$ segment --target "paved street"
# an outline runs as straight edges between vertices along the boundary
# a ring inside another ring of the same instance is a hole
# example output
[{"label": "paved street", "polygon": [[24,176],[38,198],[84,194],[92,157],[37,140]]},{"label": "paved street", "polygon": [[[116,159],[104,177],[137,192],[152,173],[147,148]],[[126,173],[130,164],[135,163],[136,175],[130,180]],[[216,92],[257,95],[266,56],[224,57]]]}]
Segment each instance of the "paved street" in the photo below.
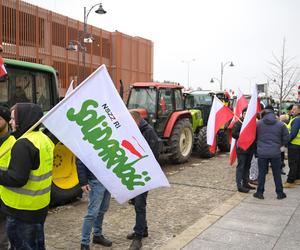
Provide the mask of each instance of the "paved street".
[{"label": "paved street", "polygon": [[[232,197],[236,193],[234,181],[234,173],[235,169],[230,167],[228,163],[228,154],[220,154],[219,156],[209,160],[205,160],[195,156],[187,164],[177,165],[172,165],[164,164],[163,168],[171,184],[171,188],[162,188],[151,191],[148,197],[148,211],[149,237],[143,240],[143,249],[158,249],[182,233],[196,222],[207,215],[216,208]],[[78,249],[80,245],[80,240],[82,219],[86,210],[86,198],[81,199],[83,200],[68,205],[52,209],[46,221],[45,229],[47,249]],[[130,241],[126,239],[126,235],[131,231],[134,223],[134,212],[133,207],[128,204],[120,205],[112,199],[109,211],[106,215],[104,223],[104,234],[114,242],[112,248],[106,248],[91,244],[92,249],[129,249]]]}]

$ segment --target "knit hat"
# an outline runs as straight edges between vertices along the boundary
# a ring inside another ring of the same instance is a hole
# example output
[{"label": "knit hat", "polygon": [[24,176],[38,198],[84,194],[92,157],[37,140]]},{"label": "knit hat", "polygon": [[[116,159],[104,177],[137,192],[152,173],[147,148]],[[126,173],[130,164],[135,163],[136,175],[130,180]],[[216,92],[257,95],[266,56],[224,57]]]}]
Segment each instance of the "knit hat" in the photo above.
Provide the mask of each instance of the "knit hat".
[{"label": "knit hat", "polygon": [[7,107],[1,106],[0,107],[0,117],[1,117],[8,123],[10,121],[11,117],[10,111]]}]

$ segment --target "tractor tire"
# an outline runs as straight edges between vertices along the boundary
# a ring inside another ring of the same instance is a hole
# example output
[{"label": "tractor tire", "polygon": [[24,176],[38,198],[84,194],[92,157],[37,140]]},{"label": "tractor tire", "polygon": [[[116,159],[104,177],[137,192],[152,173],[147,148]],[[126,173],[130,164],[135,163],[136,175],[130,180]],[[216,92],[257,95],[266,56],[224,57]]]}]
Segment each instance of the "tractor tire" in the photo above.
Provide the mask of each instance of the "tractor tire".
[{"label": "tractor tire", "polygon": [[182,120],[178,120],[174,126],[169,142],[171,153],[171,154],[170,158],[172,162],[177,164],[182,163],[188,161],[192,152],[193,144],[193,134],[192,125],[189,119],[180,119]]},{"label": "tractor tire", "polygon": [[221,133],[218,137],[218,144],[217,144],[220,151],[224,152],[228,152],[230,151],[231,143],[230,133],[228,129],[223,130],[225,131],[221,131]]},{"label": "tractor tire", "polygon": [[197,144],[193,145],[195,146],[195,150],[198,155],[203,158],[211,158],[215,156],[215,153],[211,153],[209,149],[210,146],[206,143],[207,141],[207,127],[205,126],[199,130],[198,137],[198,139]]},{"label": "tractor tire", "polygon": [[82,192],[79,184],[76,165],[76,158],[74,154],[66,147],[62,143],[58,142],[55,146],[54,153],[53,172],[53,176],[51,192],[51,206],[62,205],[74,201],[77,197],[81,197]]}]

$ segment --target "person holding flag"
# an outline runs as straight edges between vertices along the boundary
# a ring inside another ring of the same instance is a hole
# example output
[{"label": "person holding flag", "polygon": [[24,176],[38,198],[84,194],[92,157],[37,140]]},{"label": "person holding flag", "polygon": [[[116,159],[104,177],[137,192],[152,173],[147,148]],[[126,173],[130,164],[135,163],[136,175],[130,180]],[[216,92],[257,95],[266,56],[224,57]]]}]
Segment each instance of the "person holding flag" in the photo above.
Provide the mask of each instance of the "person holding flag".
[{"label": "person holding flag", "polygon": [[289,134],[286,126],[282,122],[277,120],[276,116],[274,113],[274,109],[272,106],[268,106],[261,112],[262,119],[257,122],[257,151],[259,172],[258,175],[258,184],[256,193],[253,194],[254,197],[260,199],[264,199],[263,192],[264,194],[265,179],[268,169],[270,163],[271,163],[274,181],[276,187],[277,199],[283,199],[287,197],[283,190],[281,175],[281,153],[280,148],[285,145],[289,142]]},{"label": "person holding flag", "polygon": [[237,154],[238,164],[236,168],[236,180],[237,190],[240,192],[244,193],[248,193],[250,189],[256,189],[250,185],[249,184],[249,172],[256,145],[255,144],[255,140],[245,151],[243,148],[239,147],[238,141],[243,122],[246,114],[247,108],[245,108],[242,112],[242,117],[241,115],[240,120],[235,123],[232,130],[232,137],[236,140],[237,140],[236,150]]}]

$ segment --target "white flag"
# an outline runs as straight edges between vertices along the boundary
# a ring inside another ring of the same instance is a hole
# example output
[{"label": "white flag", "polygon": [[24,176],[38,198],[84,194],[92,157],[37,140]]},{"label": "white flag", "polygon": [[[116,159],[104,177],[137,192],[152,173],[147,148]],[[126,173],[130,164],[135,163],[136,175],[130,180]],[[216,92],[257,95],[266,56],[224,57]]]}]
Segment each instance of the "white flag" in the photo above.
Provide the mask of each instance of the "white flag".
[{"label": "white flag", "polygon": [[48,113],[43,120],[44,125],[86,165],[119,203],[123,203],[139,194],[160,186],[169,186],[168,181],[161,169],[144,137],[142,135],[119,95],[106,69],[105,65],[102,65],[80,85],[76,88]]}]

